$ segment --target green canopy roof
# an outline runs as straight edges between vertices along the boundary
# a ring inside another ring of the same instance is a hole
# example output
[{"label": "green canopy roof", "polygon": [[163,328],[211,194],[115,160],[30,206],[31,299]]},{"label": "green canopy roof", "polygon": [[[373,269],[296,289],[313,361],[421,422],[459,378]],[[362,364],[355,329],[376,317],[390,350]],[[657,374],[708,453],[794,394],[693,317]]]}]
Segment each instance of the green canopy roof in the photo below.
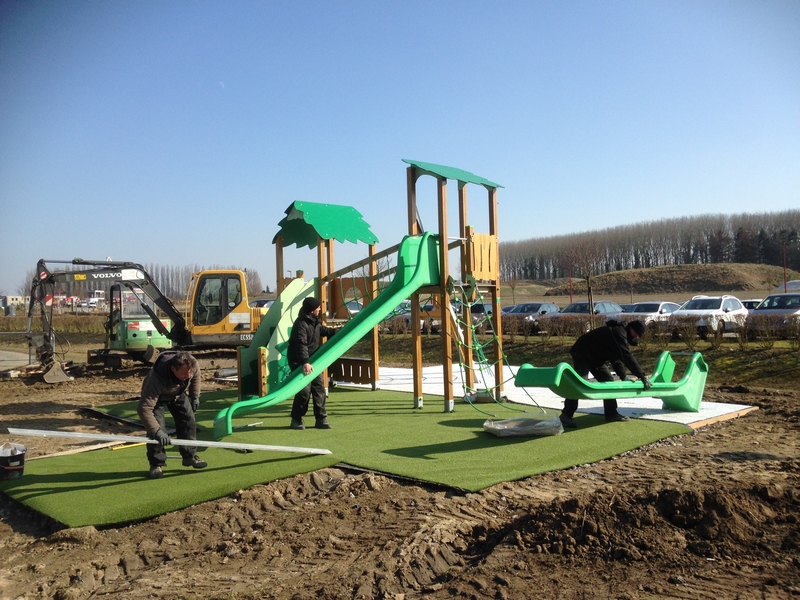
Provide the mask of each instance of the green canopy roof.
[{"label": "green canopy roof", "polygon": [[503,186],[471,173],[457,168],[406,159],[401,159],[405,162],[436,177],[456,180],[462,183],[472,183],[481,185],[487,188],[502,188]]},{"label": "green canopy roof", "polygon": [[299,248],[306,246],[316,249],[319,237],[326,240],[334,239],[340,242],[363,242],[369,244],[377,243],[378,239],[372,232],[360,213],[355,208],[348,206],[295,201],[285,211],[286,217],[279,222],[280,229],[273,239],[273,243],[277,243],[278,237],[282,236],[282,246],[286,247],[294,244]]}]

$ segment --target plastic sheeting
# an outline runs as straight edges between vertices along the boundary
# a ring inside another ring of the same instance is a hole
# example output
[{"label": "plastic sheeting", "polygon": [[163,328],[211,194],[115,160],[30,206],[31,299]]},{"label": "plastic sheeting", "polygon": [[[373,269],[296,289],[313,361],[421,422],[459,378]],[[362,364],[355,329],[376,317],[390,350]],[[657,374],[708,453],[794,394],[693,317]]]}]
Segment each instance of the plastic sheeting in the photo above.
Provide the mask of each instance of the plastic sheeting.
[{"label": "plastic sheeting", "polygon": [[531,436],[540,437],[556,435],[563,433],[563,426],[558,417],[543,413],[538,415],[527,413],[517,417],[498,421],[486,420],[483,425],[485,431],[499,437],[518,437]]}]

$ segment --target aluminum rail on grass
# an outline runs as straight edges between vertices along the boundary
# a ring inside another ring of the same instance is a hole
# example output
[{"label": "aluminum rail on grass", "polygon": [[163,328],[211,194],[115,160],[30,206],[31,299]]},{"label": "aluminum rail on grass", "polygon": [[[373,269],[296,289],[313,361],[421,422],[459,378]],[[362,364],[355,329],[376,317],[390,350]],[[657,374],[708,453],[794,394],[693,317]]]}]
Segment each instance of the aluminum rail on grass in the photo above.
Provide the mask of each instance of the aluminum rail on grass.
[{"label": "aluminum rail on grass", "polygon": [[[190,440],[171,438],[171,445],[178,446],[188,446],[260,451],[270,451],[305,454],[324,455],[332,454],[330,450],[325,449],[241,443],[222,442],[199,440]],[[12,428],[8,427],[7,432],[12,435],[43,437],[54,437],[73,438],[123,442],[158,444],[156,440],[145,439],[140,436],[131,436],[108,434],[89,433],[28,429]]]}]

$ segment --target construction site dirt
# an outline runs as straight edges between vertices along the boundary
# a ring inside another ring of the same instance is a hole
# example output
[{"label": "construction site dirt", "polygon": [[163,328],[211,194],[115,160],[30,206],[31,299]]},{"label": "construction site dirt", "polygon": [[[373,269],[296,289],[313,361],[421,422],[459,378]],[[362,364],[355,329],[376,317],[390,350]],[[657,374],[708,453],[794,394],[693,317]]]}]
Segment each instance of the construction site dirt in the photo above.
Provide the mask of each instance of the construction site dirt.
[{"label": "construction site dirt", "polygon": [[[497,485],[474,494],[441,488],[339,466],[246,489],[233,495],[143,522],[118,527],[66,529],[0,493],[0,598],[226,598],[330,599],[349,598],[559,598],[568,599],[755,598],[776,599],[800,597],[800,392],[722,386],[707,389],[705,400],[753,405],[759,410],[604,461]],[[132,434],[136,427],[91,416],[80,409],[117,403],[137,397],[145,371],[142,366],[129,365],[113,373],[89,370],[72,382],[53,386],[21,377],[0,382],[0,414],[5,427]],[[39,457],[92,444],[82,439],[30,438],[28,453]],[[212,371],[206,371],[204,390],[231,386],[211,381]]]}]

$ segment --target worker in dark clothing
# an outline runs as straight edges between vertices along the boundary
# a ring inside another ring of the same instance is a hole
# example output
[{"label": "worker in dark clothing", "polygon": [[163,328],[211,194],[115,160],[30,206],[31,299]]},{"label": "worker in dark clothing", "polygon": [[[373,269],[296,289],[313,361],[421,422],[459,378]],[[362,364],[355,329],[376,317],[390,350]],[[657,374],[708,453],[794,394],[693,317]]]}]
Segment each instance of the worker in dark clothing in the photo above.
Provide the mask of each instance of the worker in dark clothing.
[{"label": "worker in dark clothing", "polygon": [[[304,375],[308,375],[315,370],[309,361],[309,357],[321,346],[321,337],[329,338],[335,333],[335,329],[322,325],[320,318],[321,310],[321,303],[315,297],[306,297],[303,302],[298,317],[294,322],[289,341],[287,356],[289,367],[293,370],[301,368]],[[308,411],[309,397],[313,398],[313,408],[315,419],[315,427],[319,429],[330,429],[331,425],[327,422],[326,401],[326,395],[322,371],[309,384],[295,395],[291,415],[291,429],[304,430],[303,418]]]},{"label": "worker in dark clothing", "polygon": [[[148,437],[159,442],[158,444],[147,444],[147,455],[150,466],[148,478],[155,479],[161,478],[166,461],[165,447],[171,443],[165,424],[165,410],[169,409],[175,423],[176,433],[179,439],[196,440],[196,426],[195,413],[199,407],[200,399],[200,369],[197,360],[188,352],[165,351],[158,356],[152,368],[144,380],[137,412],[145,427]],[[196,455],[196,446],[180,446],[179,450],[183,460],[183,466],[203,469],[208,464]]]},{"label": "worker in dark clothing", "polygon": [[[637,320],[624,324],[611,319],[602,327],[592,330],[578,338],[570,350],[573,360],[574,368],[578,375],[585,378],[592,372],[597,382],[609,382],[615,380],[607,365],[608,362],[622,381],[626,379],[625,366],[643,382],[645,391],[651,387],[651,383],[631,352],[630,346],[638,345],[638,339],[644,335],[646,327],[642,321]],[[574,428],[578,426],[573,418],[578,406],[578,399],[565,399],[564,408],[559,418],[564,427]],[[617,412],[617,399],[605,399],[603,403],[606,422],[628,421],[629,418]]]}]

